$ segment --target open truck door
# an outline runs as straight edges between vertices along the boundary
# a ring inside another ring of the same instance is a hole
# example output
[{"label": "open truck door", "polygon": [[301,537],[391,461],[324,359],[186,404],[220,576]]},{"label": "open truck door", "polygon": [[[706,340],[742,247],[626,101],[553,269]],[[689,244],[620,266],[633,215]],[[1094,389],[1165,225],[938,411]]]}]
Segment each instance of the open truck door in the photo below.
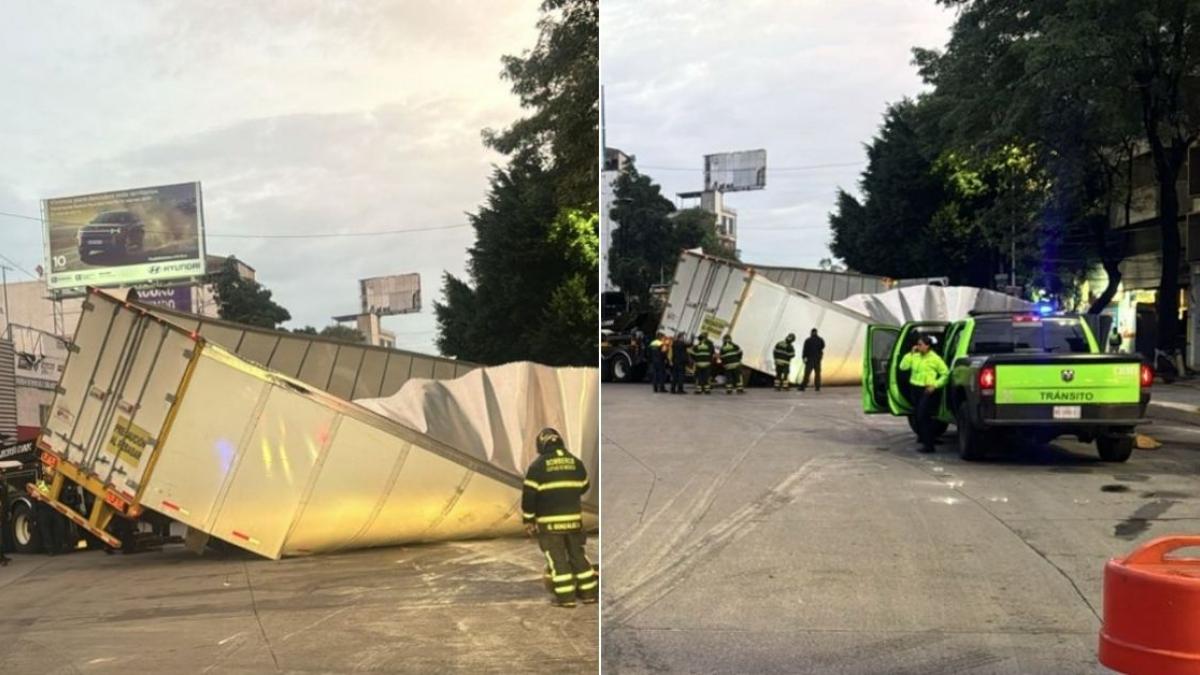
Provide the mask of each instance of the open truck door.
[{"label": "open truck door", "polygon": [[917,341],[923,335],[933,337],[937,340],[933,350],[945,360],[946,333],[949,326],[948,322],[909,322],[899,329],[899,335],[893,346],[887,367],[888,371],[887,405],[892,414],[899,416],[911,416],[915,412],[913,402],[909,401],[910,378],[912,373],[898,369],[900,362],[906,354],[910,352]]},{"label": "open truck door", "polygon": [[890,377],[889,373],[892,356],[901,331],[897,326],[869,325],[867,329],[866,346],[863,352],[863,373],[862,388],[864,413],[875,414],[890,412],[888,406]]}]

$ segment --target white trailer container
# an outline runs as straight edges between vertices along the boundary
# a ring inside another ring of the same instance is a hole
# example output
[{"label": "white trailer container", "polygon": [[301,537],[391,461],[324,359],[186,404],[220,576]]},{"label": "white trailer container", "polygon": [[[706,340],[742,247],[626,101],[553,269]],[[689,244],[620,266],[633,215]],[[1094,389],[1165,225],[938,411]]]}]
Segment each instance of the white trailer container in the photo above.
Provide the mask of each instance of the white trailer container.
[{"label": "white trailer container", "polygon": [[773,346],[790,332],[797,335],[797,357],[793,360],[789,378],[797,383],[804,373],[799,349],[811,329],[816,328],[826,342],[822,371],[823,382],[829,384],[855,384],[861,381],[862,350],[868,317],[801,291],[785,287],[758,274],[750,267],[688,251],[681,254],[660,327],[671,334],[684,333],[690,340],[705,332],[718,343],[721,335],[730,334],[743,351],[743,362],[748,368],[774,375]]},{"label": "white trailer container", "polygon": [[[44,464],[57,469],[48,494],[32,493],[113,546],[121,543],[106,530],[114,517],[135,518],[150,509],[200,532],[269,558],[367,546],[515,534],[521,531],[520,504],[521,476],[374,412],[244,359],[137,306],[94,291],[85,303],[73,347],[39,444]],[[68,479],[96,497],[94,506],[82,514],[57,499]],[[595,526],[595,509],[584,515],[588,525]]]}]

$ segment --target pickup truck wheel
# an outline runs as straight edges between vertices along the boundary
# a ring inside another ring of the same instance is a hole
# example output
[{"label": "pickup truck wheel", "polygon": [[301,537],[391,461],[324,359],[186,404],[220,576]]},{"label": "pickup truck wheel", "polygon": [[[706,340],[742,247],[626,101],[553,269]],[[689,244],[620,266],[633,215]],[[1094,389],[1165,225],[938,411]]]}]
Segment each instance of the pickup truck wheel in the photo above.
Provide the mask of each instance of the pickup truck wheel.
[{"label": "pickup truck wheel", "polygon": [[29,505],[22,502],[19,502],[13,506],[11,518],[9,522],[11,539],[16,552],[25,554],[38,552],[41,547],[36,528],[35,528],[32,510]]},{"label": "pickup truck wheel", "polygon": [[967,411],[966,403],[960,405],[956,413],[957,441],[959,456],[965,461],[974,461],[984,457],[984,444],[983,435],[972,426]]},{"label": "pickup truck wheel", "polygon": [[620,383],[627,383],[631,381],[633,376],[632,367],[629,357],[625,354],[617,354],[611,359],[613,377],[614,381]]},{"label": "pickup truck wheel", "polygon": [[1101,460],[1108,462],[1126,462],[1132,454],[1134,443],[1134,436],[1129,434],[1117,434],[1115,435],[1103,435],[1097,438],[1096,442]]}]

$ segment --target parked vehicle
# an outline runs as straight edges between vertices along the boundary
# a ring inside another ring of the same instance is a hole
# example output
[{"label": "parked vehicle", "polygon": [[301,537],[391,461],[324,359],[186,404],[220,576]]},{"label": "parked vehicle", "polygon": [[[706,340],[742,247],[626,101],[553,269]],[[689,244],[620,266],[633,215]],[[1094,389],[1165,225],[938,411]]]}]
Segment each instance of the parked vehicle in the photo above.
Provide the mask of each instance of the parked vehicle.
[{"label": "parked vehicle", "polygon": [[100,213],[78,231],[77,240],[80,259],[87,264],[98,259],[110,264],[120,264],[136,262],[145,249],[145,227],[139,216],[129,210],[114,210]]},{"label": "parked vehicle", "polygon": [[942,432],[952,424],[957,427],[958,454],[971,461],[1018,441],[1046,442],[1061,436],[1073,436],[1083,442],[1094,442],[1103,461],[1124,462],[1132,455],[1135,426],[1145,423],[1154,371],[1136,355],[1106,354],[1079,314],[979,313],[957,322],[912,322],[900,327],[873,325],[868,328],[863,364],[863,406],[866,413],[888,413],[913,419],[914,410],[908,394],[907,373],[897,367],[922,334],[936,338],[936,349],[950,369],[948,384],[942,389],[937,416]]}]

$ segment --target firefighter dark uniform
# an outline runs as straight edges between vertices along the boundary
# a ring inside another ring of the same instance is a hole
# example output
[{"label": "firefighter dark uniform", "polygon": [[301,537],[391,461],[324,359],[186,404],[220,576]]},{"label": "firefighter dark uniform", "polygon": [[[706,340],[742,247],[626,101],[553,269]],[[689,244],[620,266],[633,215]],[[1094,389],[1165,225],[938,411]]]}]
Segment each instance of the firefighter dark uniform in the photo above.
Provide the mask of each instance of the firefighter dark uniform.
[{"label": "firefighter dark uniform", "polygon": [[696,344],[691,347],[691,355],[695,368],[696,385],[695,394],[711,394],[711,371],[713,356],[713,344],[708,339],[706,334],[700,334]]},{"label": "firefighter dark uniform", "polygon": [[686,364],[688,358],[689,348],[684,336],[681,332],[672,342],[670,349],[671,359],[671,372],[672,376],[671,389],[671,394],[683,394]]},{"label": "firefighter dark uniform", "polygon": [[735,388],[739,394],[744,394],[744,385],[741,367],[742,351],[740,347],[732,341],[731,336],[727,335],[723,339],[723,343],[720,350],[720,356],[725,374],[725,387],[727,395],[732,394]]},{"label": "firefighter dark uniform", "polygon": [[560,435],[553,429],[544,429],[537,437],[538,458],[533,461],[526,472],[522,498],[523,523],[535,526],[539,545],[547,561],[549,576],[556,604],[566,607],[574,607],[577,597],[585,603],[595,603],[598,596],[598,580],[593,567],[585,556],[586,535],[583,531],[581,497],[589,488],[587,472],[582,462],[567,451]]},{"label": "firefighter dark uniform", "polygon": [[775,391],[781,390],[786,391],[790,390],[791,384],[789,378],[791,362],[795,357],[794,334],[789,333],[786,338],[775,345],[773,354],[776,372],[775,381]]}]

